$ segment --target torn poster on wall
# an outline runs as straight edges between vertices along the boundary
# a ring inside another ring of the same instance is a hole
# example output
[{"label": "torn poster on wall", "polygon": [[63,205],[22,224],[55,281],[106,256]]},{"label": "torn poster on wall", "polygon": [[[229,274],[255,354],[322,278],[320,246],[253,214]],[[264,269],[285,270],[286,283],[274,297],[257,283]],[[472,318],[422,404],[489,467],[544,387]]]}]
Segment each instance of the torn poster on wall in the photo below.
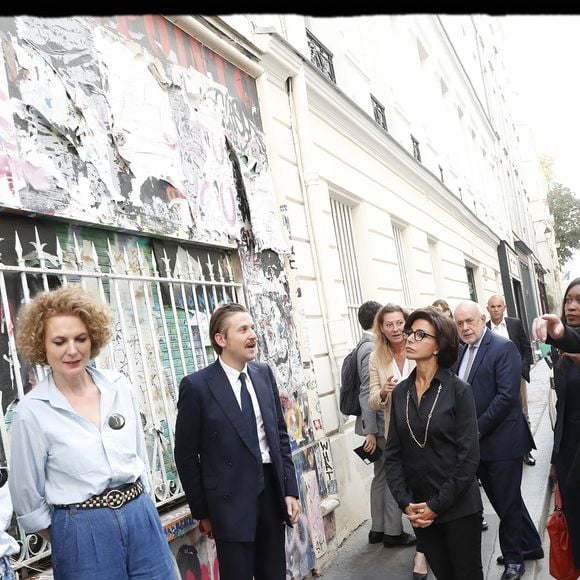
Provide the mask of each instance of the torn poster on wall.
[{"label": "torn poster on wall", "polygon": [[[160,16],[82,17],[46,19],[26,16],[0,19],[0,104],[0,205],[131,230],[232,247],[239,243],[244,222],[251,223],[256,250],[289,251],[279,220],[261,122],[255,81],[247,75]],[[244,198],[249,211],[245,217],[240,210],[240,198]]]}]

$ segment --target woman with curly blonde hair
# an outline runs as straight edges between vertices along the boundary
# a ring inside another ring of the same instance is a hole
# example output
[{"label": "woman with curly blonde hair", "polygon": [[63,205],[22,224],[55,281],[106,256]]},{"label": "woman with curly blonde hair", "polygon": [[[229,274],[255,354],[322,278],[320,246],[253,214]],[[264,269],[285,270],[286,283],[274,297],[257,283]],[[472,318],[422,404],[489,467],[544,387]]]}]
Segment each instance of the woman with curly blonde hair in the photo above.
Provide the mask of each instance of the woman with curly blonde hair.
[{"label": "woman with curly blonde hair", "polygon": [[[375,347],[369,358],[369,406],[376,411],[384,411],[384,435],[377,438],[377,445],[384,451],[388,432],[391,409],[391,393],[397,384],[408,376],[415,366],[413,362],[406,360],[403,330],[408,314],[401,306],[390,303],[382,307],[376,314],[373,327]],[[392,495],[386,481],[386,475],[383,461],[376,461],[376,470],[382,470],[382,474],[376,475],[373,484],[384,486],[384,505],[383,509],[384,527],[384,536],[383,543],[385,547],[407,546],[415,543],[415,537],[403,531],[402,512]],[[421,580],[427,577],[427,561],[418,545],[414,562],[413,578]]]},{"label": "woman with curly blonde hair", "polygon": [[11,470],[9,485],[18,521],[26,533],[37,533],[51,542],[53,572],[55,580],[92,580],[96,578],[165,580],[175,577],[172,559],[155,506],[149,494],[148,462],[140,416],[133,388],[124,375],[110,370],[98,370],[88,364],[110,340],[112,319],[108,308],[79,285],[69,285],[38,295],[21,310],[17,319],[16,340],[18,352],[32,364],[47,365],[51,372],[18,403],[14,413],[12,427]]}]

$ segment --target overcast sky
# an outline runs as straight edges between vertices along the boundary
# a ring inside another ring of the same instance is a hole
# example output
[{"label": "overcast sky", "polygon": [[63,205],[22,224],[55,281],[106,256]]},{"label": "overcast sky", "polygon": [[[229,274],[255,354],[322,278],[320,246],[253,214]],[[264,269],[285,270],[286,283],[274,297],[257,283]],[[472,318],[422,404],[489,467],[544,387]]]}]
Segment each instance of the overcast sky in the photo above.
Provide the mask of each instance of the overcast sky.
[{"label": "overcast sky", "polygon": [[507,48],[511,52],[514,87],[520,86],[522,114],[526,116],[533,129],[538,155],[550,155],[554,157],[555,179],[580,196],[580,164],[578,142],[580,134],[580,77],[578,73],[577,59],[580,54],[580,16],[549,16],[535,15],[531,16],[511,16],[501,17],[506,35]]},{"label": "overcast sky", "polygon": [[[506,41],[513,72],[514,88],[519,87],[522,116],[526,117],[532,129],[538,155],[549,155],[553,157],[554,180],[568,187],[580,198],[580,78],[577,60],[580,54],[580,16],[572,15],[563,16],[541,15],[500,17],[506,36]],[[580,275],[580,252],[573,258],[562,271],[570,270],[572,278]]]}]

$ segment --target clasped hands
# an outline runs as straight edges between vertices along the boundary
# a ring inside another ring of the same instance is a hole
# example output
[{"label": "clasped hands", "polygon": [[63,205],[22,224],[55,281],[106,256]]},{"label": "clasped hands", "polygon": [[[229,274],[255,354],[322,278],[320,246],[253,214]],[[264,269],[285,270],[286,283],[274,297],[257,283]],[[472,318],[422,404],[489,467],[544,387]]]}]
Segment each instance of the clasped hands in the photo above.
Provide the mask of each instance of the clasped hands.
[{"label": "clasped hands", "polygon": [[435,512],[434,513],[425,501],[420,503],[411,503],[406,507],[404,511],[413,527],[420,528],[425,528],[431,525],[437,516]]}]

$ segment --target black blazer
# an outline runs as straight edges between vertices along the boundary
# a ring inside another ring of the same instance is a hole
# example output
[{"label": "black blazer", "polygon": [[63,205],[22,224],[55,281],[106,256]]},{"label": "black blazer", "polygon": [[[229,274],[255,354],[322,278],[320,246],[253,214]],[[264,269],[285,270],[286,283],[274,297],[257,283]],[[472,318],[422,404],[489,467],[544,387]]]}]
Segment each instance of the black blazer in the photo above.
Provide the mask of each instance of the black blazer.
[{"label": "black blazer", "polygon": [[[418,407],[415,384],[416,369],[393,390],[390,422],[385,452],[385,469],[388,486],[402,511],[411,503],[427,502],[429,506],[438,516],[434,523],[443,523],[482,511],[482,501],[476,477],[479,459],[477,424],[473,395],[470,387],[449,370],[440,368]],[[433,409],[433,414],[429,423],[426,445],[422,449],[412,438],[407,421],[407,393],[409,393],[409,422],[417,440],[423,444],[429,412]],[[438,388],[441,384],[441,391],[435,404]]]},{"label": "black blazer", "polygon": [[[520,319],[509,317],[505,317],[507,331],[510,339],[517,347],[522,359],[522,376],[528,383],[530,380],[530,368],[533,362],[533,356],[529,338]],[[491,331],[491,321],[487,321],[486,325]]]},{"label": "black blazer", "polygon": [[557,397],[556,406],[557,413],[554,428],[554,442],[551,462],[554,463],[554,455],[559,452],[563,431],[563,426],[566,403],[566,393],[568,386],[568,371],[572,363],[568,360],[559,357],[557,349],[552,345],[552,355],[554,379],[554,383]]},{"label": "black blazer", "polygon": [[[564,428],[564,420],[566,409],[566,395],[569,385],[568,372],[570,368],[574,363],[568,360],[560,358],[555,347],[552,345],[552,356],[554,372],[554,383],[557,396],[556,409],[557,410],[556,421],[554,428],[554,442],[551,463],[555,463],[555,457],[560,451]],[[571,463],[566,484],[571,487],[580,485],[580,448],[578,448]],[[573,416],[574,422],[569,423],[570,428],[580,429],[580,409],[573,411]],[[580,385],[572,385],[572,388],[580,388]]]},{"label": "black blazer", "polygon": [[553,345],[566,352],[573,353],[580,353],[580,328],[573,328],[565,325],[565,335],[560,339],[553,339],[548,335],[546,343]]},{"label": "black blazer", "polygon": [[[511,341],[486,329],[471,367],[467,381],[472,387],[477,413],[480,438],[480,456],[482,461],[512,459],[525,456],[535,445],[528,424],[522,412],[520,392],[521,358],[515,344]],[[454,370],[459,369],[467,348],[463,346]]]},{"label": "black blazer", "polygon": [[[257,488],[262,465],[253,452],[248,429],[230,383],[220,364],[217,360],[211,365],[182,379],[180,383],[175,438],[175,458],[178,471],[193,517],[197,519],[210,518],[214,535],[217,540],[240,542],[254,542],[257,517]],[[285,502],[285,496],[299,497],[295,471],[291,455],[291,448],[275,379],[269,365],[256,362],[247,362],[248,372],[258,399],[277,482],[277,492],[280,509],[280,524],[284,520],[290,525]]]}]

